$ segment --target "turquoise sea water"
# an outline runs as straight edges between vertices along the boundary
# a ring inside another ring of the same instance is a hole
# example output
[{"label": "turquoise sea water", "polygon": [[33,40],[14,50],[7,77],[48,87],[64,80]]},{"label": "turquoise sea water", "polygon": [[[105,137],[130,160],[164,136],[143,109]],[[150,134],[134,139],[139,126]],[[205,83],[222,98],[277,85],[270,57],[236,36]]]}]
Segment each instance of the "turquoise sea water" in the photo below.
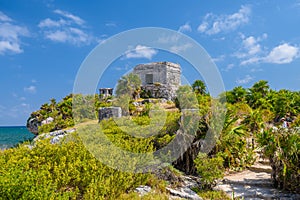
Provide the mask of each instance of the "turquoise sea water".
[{"label": "turquoise sea water", "polygon": [[26,140],[31,139],[34,137],[34,134],[30,133],[25,126],[12,126],[10,127],[0,127],[0,149],[5,149],[11,147],[12,147],[18,143]]}]

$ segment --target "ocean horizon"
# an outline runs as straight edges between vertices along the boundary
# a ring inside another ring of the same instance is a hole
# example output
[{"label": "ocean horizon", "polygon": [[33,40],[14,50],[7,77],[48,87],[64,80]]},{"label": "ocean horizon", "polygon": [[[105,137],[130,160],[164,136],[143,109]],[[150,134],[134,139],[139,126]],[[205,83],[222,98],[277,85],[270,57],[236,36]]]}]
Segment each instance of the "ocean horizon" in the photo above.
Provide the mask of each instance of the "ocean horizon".
[{"label": "ocean horizon", "polygon": [[25,127],[27,126],[0,126],[0,149],[5,149],[13,147],[17,145],[17,144],[25,141],[34,138],[35,135],[28,131],[29,130]]}]

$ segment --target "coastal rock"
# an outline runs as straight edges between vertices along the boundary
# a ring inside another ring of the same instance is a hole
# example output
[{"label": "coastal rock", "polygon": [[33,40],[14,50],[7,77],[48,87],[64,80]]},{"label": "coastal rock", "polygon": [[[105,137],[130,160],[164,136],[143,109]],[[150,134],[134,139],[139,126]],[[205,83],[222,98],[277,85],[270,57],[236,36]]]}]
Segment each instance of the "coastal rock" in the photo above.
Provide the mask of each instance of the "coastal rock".
[{"label": "coastal rock", "polygon": [[27,122],[26,126],[28,130],[32,133],[36,135],[38,134],[38,127],[42,124],[35,118],[29,118],[27,121]]},{"label": "coastal rock", "polygon": [[55,118],[49,117],[48,118],[42,121],[41,124],[42,125],[51,123],[55,120],[53,119]]},{"label": "coastal rock", "polygon": [[54,137],[50,140],[51,145],[52,144],[55,144],[60,142],[63,137],[64,139],[65,135],[59,135]]},{"label": "coastal rock", "polygon": [[50,138],[50,142],[51,144],[55,144],[59,143],[62,139],[63,138],[67,135],[76,131],[76,129],[74,128],[66,130],[59,130],[48,133],[44,133],[39,135],[36,137],[35,137],[33,141],[36,142],[40,140]]}]

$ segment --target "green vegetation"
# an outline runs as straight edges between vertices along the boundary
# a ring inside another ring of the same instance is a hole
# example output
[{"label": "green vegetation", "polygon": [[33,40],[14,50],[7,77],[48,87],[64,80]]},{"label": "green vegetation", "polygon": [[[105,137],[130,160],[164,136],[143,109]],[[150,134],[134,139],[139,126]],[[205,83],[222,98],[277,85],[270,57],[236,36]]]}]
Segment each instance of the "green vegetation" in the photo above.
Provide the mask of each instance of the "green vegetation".
[{"label": "green vegetation", "polygon": [[[77,123],[82,122],[93,119],[97,119],[97,108],[102,107],[110,106],[112,104],[105,101],[108,99],[102,100],[101,101],[98,95],[87,95],[75,94],[77,95],[70,94],[57,103],[55,99],[50,99],[50,104],[46,103],[41,106],[40,109],[32,113],[28,120],[34,118],[42,125],[39,128],[39,133],[45,133],[56,130],[60,130],[65,128],[74,126],[75,122]],[[50,117],[53,118],[53,122],[45,124],[42,124],[42,121]]]},{"label": "green vegetation", "polygon": [[121,77],[121,78],[118,82],[117,88],[116,91],[116,95],[119,97],[123,95],[128,95],[134,99],[137,99],[139,95],[141,88],[140,89],[141,83],[141,81],[138,75],[131,73],[129,74]]},{"label": "green vegetation", "polygon": [[197,194],[205,200],[230,200],[233,198],[229,198],[227,194],[223,191],[219,191],[207,190],[196,190]]},{"label": "green vegetation", "polygon": [[[256,159],[255,150],[259,147],[264,147],[265,156],[269,158],[274,169],[273,174],[275,186],[282,189],[286,189],[299,192],[297,187],[299,184],[299,152],[300,148],[299,133],[296,129],[279,129],[279,131],[275,131],[274,126],[281,127],[283,123],[279,120],[283,117],[287,120],[290,127],[299,127],[300,96],[300,92],[295,92],[287,90],[281,90],[277,91],[270,89],[267,81],[259,81],[248,89],[239,86],[221,96],[221,100],[226,103],[227,111],[223,128],[216,142],[216,146],[211,151],[206,158],[199,159],[202,155],[197,155],[200,149],[197,145],[192,146],[184,156],[179,166],[181,170],[190,169],[187,173],[193,173],[193,166],[185,167],[190,159],[196,159],[194,163],[196,168],[195,170],[202,178],[207,188],[214,185],[214,179],[219,178],[213,176],[219,174],[220,169],[215,161],[221,157],[223,161],[223,167],[233,170],[241,170],[253,164]],[[210,126],[211,112],[210,104],[213,99],[206,93],[206,89],[201,82],[197,81],[192,86],[199,104],[200,112],[204,117],[200,120],[198,133],[196,139],[192,142],[195,144],[202,139]],[[180,97],[181,93],[186,99],[191,98],[187,92],[187,86],[183,86],[178,91]],[[215,167],[208,167],[211,171],[206,174],[205,167],[201,167],[201,162]],[[176,102],[180,108],[179,102]]]},{"label": "green vegetation", "polygon": [[202,179],[202,183],[201,187],[204,189],[212,189],[212,187],[216,185],[216,180],[223,178],[224,170],[223,163],[223,159],[220,157],[208,158],[206,154],[200,152],[194,162],[196,166],[197,172],[201,177]]},{"label": "green vegetation", "polygon": [[273,175],[274,182],[276,187],[285,189],[286,190],[294,191],[300,193],[300,187],[299,189],[300,181],[300,168],[299,170],[300,162],[300,129],[291,129],[287,130],[281,129],[278,131],[273,131],[268,130],[258,134],[258,140],[259,144],[263,147],[265,155],[270,159],[272,167],[274,170]]},{"label": "green vegetation", "polygon": [[[162,182],[158,181],[152,174],[138,174],[122,172],[108,167],[97,160],[93,155],[88,152],[76,134],[68,137],[68,141],[63,142],[59,145],[52,145],[47,141],[41,141],[37,143],[36,147],[31,150],[24,145],[11,149],[0,152],[0,195],[1,199],[90,199],[117,199],[122,195],[131,191],[136,187],[140,185],[149,185],[155,189],[161,187]],[[148,148],[141,145],[142,149]]]},{"label": "green vegetation", "polygon": [[[299,193],[300,177],[299,165],[300,141],[299,133],[300,119],[300,92],[285,90],[276,91],[269,88],[268,81],[259,81],[250,88],[237,87],[220,95],[221,102],[226,104],[227,111],[225,115],[223,128],[218,133],[215,145],[208,154],[201,153],[201,145],[208,130],[217,124],[211,124],[213,117],[213,104],[217,101],[209,95],[203,82],[198,80],[191,86],[181,86],[177,92],[177,99],[164,105],[157,100],[151,99],[152,103],[137,106],[132,104],[142,102],[138,95],[147,96],[140,88],[140,80],[130,74],[121,78],[117,87],[117,98],[102,99],[97,95],[69,95],[58,103],[53,99],[48,103],[42,105],[41,109],[31,114],[31,118],[35,117],[40,122],[51,116],[54,120],[50,123],[39,127],[39,133],[71,127],[76,123],[86,122],[97,117],[97,108],[115,105],[120,105],[125,116],[117,120],[102,120],[98,125],[83,125],[78,131],[80,138],[75,134],[66,138],[66,141],[58,145],[50,145],[48,141],[41,141],[31,150],[23,144],[18,147],[0,152],[0,196],[9,199],[33,199],[37,198],[68,199],[140,199],[133,189],[139,185],[148,185],[154,188],[155,192],[142,197],[148,199],[167,199],[164,181],[159,181],[155,175],[124,172],[117,171],[105,165],[97,160],[97,155],[103,155],[107,158],[114,158],[120,162],[110,163],[114,165],[125,166],[129,169],[135,169],[143,165],[138,156],[129,162],[123,163],[126,156],[121,157],[116,150],[112,150],[104,141],[109,141],[115,146],[132,153],[150,153],[163,148],[173,141],[178,133],[183,134],[180,125],[188,127],[189,123],[180,121],[185,109],[199,109],[199,123],[190,147],[177,160],[172,163],[174,167],[185,173],[200,176],[202,183],[201,187],[195,189],[199,195],[206,199],[226,199],[224,193],[211,191],[217,180],[222,178],[225,170],[241,170],[253,164],[256,159],[255,149],[262,148],[265,156],[270,159],[273,170],[273,179],[276,187]],[[283,116],[288,122],[290,128],[281,128]],[[178,107],[164,113],[166,105]],[[100,126],[104,135],[98,131]],[[150,160],[151,156],[142,159]],[[151,116],[154,109],[156,115]],[[89,150],[95,155],[90,155]],[[274,127],[280,127],[277,131]]]}]

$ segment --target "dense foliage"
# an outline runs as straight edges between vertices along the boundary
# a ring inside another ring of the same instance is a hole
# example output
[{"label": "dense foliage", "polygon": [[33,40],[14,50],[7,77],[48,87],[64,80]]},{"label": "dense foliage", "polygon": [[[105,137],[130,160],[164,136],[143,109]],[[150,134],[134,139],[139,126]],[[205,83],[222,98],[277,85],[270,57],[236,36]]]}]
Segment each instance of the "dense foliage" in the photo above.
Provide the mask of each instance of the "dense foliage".
[{"label": "dense foliage", "polygon": [[208,158],[206,154],[200,152],[195,160],[195,161],[197,172],[201,177],[202,179],[202,185],[201,185],[203,189],[211,189],[212,186],[215,186],[217,178],[218,179],[219,179],[223,178],[224,170],[223,163],[223,159],[220,157],[218,157]]},{"label": "dense foliage", "polygon": [[290,129],[288,130],[284,129],[280,129],[275,131],[269,130],[263,132],[258,135],[258,141],[261,146],[264,150],[265,155],[270,159],[273,170],[272,177],[274,181],[275,187],[300,193],[300,187],[299,189],[300,181],[300,129]]},{"label": "dense foliage", "polygon": [[[75,122],[77,123],[93,119],[97,119],[97,108],[102,107],[110,106],[112,104],[103,100],[101,101],[98,95],[87,95],[75,94],[77,95],[70,94],[63,98],[58,104],[55,99],[51,99],[50,103],[46,103],[41,106],[40,109],[32,113],[31,114],[28,120],[35,118],[40,125],[39,128],[39,133],[45,133],[56,130],[60,130],[65,128],[74,126]],[[42,123],[50,117],[54,120],[49,123]]]},{"label": "dense foliage", "polygon": [[[229,163],[224,166],[235,166],[243,167],[252,162],[255,158],[253,152],[256,148],[263,147],[265,156],[270,159],[271,165],[273,170],[272,175],[275,186],[279,188],[299,192],[300,179],[299,175],[300,165],[299,161],[300,153],[300,140],[299,129],[290,127],[299,127],[300,115],[300,92],[296,91],[291,91],[283,89],[278,91],[273,90],[269,87],[268,82],[263,80],[254,84],[251,88],[247,89],[240,86],[226,93],[228,112],[227,114],[229,123],[225,123],[220,139],[220,143],[223,149],[219,154],[226,160],[226,153],[231,158]],[[224,149],[227,143],[223,136],[228,134],[236,138],[228,140],[227,148]],[[283,120],[288,126],[283,129]]]},{"label": "dense foliage", "polygon": [[[284,120],[291,127],[298,127],[300,124],[300,92],[296,92],[282,89],[278,91],[272,90],[269,86],[267,81],[259,81],[250,88],[237,87],[220,96],[222,102],[226,102],[227,110],[224,123],[223,128],[217,140],[216,145],[213,149],[203,161],[209,165],[214,162],[215,169],[210,167],[212,173],[207,173],[201,166],[198,153],[201,147],[193,145],[185,157],[199,158],[195,159],[196,170],[206,183],[214,184],[215,175],[220,173],[215,160],[223,160],[223,167],[235,170],[240,170],[253,164],[257,158],[255,151],[262,146],[265,150],[265,156],[270,158],[271,164],[273,167],[273,181],[277,187],[299,192],[296,186],[299,186],[299,153],[300,147],[299,136],[299,132],[295,132],[296,129],[281,129]],[[196,80],[192,87],[195,93],[202,118],[199,124],[199,131],[197,137],[192,143],[197,145],[205,135],[210,125],[211,115],[211,98],[207,93],[204,84]],[[188,90],[187,86],[183,86],[178,91],[178,96],[183,95],[185,99],[192,98],[186,91]],[[188,159],[184,157],[182,166],[187,166]],[[280,131],[274,132],[278,127]],[[263,132],[266,136],[262,139]],[[179,108],[180,104],[176,102]]]},{"label": "dense foliage", "polygon": [[[221,103],[225,103],[227,109],[222,130],[218,133],[216,143],[212,150],[206,155],[201,154],[201,146],[208,130],[215,124],[211,124],[213,109],[211,104],[217,100],[209,95],[203,82],[198,80],[191,86],[181,86],[177,92],[177,97],[174,102],[177,108],[171,109],[163,119],[164,115],[151,116],[151,109],[158,113],[165,108],[156,100],[141,106],[135,106],[134,103],[140,104],[143,99],[138,98],[141,91],[140,86],[140,80],[130,74],[121,78],[117,88],[118,92],[117,97],[108,101],[98,96],[69,95],[58,103],[53,99],[31,115],[41,122],[51,116],[55,120],[51,123],[40,126],[40,133],[64,128],[96,118],[98,108],[113,105],[120,106],[125,116],[117,120],[103,120],[100,124],[106,137],[118,148],[135,153],[153,152],[164,147],[174,139],[180,126],[183,109],[199,109],[199,122],[195,137],[190,147],[172,165],[189,174],[199,175],[202,179],[202,188],[210,188],[215,184],[216,180],[222,177],[224,169],[241,170],[253,164],[257,158],[255,152],[258,148],[263,147],[265,156],[270,159],[273,170],[273,176],[274,182],[277,187],[299,192],[299,154],[300,149],[299,132],[296,127],[300,126],[300,92],[285,90],[274,91],[270,88],[267,81],[259,81],[250,88],[236,87],[220,96]],[[42,141],[35,149],[30,150],[24,146],[2,152],[1,157],[1,192],[9,198],[25,198],[33,195],[33,191],[44,193],[51,197],[80,198],[116,198],[121,196],[125,199],[133,197],[128,192],[138,184],[151,184],[148,179],[155,180],[149,175],[142,175],[118,172],[100,163],[88,153],[81,142],[76,138],[61,145],[48,145]],[[81,139],[92,136],[96,137],[98,133],[94,126],[86,126],[80,134]],[[91,139],[89,145],[100,152],[107,151],[107,156],[119,156],[114,152],[109,152],[109,148],[93,146],[98,141]],[[282,117],[290,127],[282,129]],[[135,167],[136,162],[132,160],[128,166]],[[119,185],[114,186],[113,182],[123,180]],[[8,191],[18,190],[14,193]],[[71,105],[75,102],[77,106]],[[28,187],[33,184],[32,188]]]},{"label": "dense foliage", "polygon": [[[132,192],[134,188],[140,185],[149,185],[154,188],[160,187],[161,183],[150,174],[138,174],[118,171],[108,167],[97,160],[93,155],[88,152],[76,134],[67,138],[66,141],[58,145],[51,145],[47,140],[38,142],[32,150],[25,145],[20,145],[19,147],[5,150],[0,152],[0,199],[117,199],[126,194]],[[140,146],[140,150],[147,150],[148,146],[143,146],[144,142]],[[121,139],[115,139],[114,142],[116,142]],[[134,195],[129,196],[134,197]]]}]

